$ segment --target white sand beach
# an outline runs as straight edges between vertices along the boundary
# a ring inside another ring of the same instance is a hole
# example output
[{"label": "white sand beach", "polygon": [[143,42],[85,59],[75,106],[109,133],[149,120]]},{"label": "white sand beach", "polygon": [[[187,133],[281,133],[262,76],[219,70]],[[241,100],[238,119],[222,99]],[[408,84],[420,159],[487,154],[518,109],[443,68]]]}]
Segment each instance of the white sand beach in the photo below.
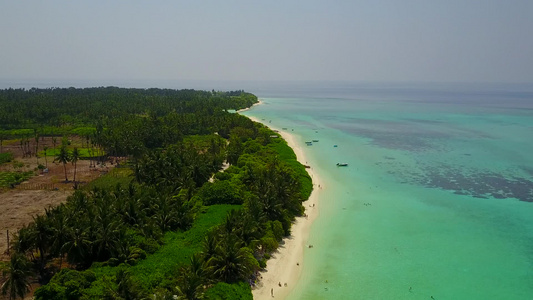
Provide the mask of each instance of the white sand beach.
[{"label": "white sand beach", "polygon": [[[250,107],[242,109],[235,111],[238,113],[243,112],[249,110],[253,107],[257,105],[263,104],[263,102],[259,99],[258,98],[258,102],[254,104]],[[257,122],[258,122],[260,121],[256,121],[258,120],[251,117],[247,116],[248,117],[251,119],[252,119]]]},{"label": "white sand beach", "polygon": [[[256,287],[252,291],[254,299],[272,299],[272,292],[275,299],[283,299],[287,297],[299,278],[303,267],[303,259],[304,249],[308,247],[307,242],[309,235],[311,225],[318,215],[318,196],[324,188],[318,176],[311,165],[307,170],[313,181],[314,189],[309,199],[303,203],[305,210],[306,217],[297,217],[291,229],[291,236],[285,238],[278,249],[267,262],[267,266],[265,271],[261,272],[262,278]],[[308,164],[303,151],[296,141],[292,134],[280,130],[279,132],[296,154],[298,161],[306,166]],[[247,116],[254,121],[262,123],[257,119],[253,117]],[[317,188],[320,184],[321,188]]]}]

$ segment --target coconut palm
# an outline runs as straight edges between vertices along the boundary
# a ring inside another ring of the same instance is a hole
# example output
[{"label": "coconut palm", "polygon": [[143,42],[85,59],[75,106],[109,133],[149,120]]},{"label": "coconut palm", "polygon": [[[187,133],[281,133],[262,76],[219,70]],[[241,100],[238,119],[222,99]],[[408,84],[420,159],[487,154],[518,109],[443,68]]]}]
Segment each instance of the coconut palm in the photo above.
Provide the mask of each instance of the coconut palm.
[{"label": "coconut palm", "polygon": [[181,268],[180,270],[180,274],[177,279],[177,285],[176,289],[178,294],[178,299],[194,300],[201,299],[204,291],[204,284],[206,284],[205,279],[207,278],[205,261],[203,259],[199,254],[194,254],[190,259],[190,264]]},{"label": "coconut palm", "polygon": [[33,216],[33,223],[31,227],[32,237],[32,241],[35,249],[37,249],[39,253],[39,271],[42,279],[43,278],[46,262],[45,258],[47,254],[50,247],[50,238],[53,234],[52,229],[50,225],[50,219],[44,215]]},{"label": "coconut palm", "polygon": [[66,164],[71,160],[69,151],[68,151],[66,146],[64,143],[61,147],[59,152],[55,158],[54,162],[55,161],[57,161],[63,164],[64,168],[65,180],[65,182],[68,182],[68,180],[66,168]]},{"label": "coconut palm", "polygon": [[244,280],[258,268],[258,262],[253,256],[251,249],[242,247],[242,242],[233,235],[227,235],[218,246],[215,255],[209,259],[208,263],[209,269],[213,277],[228,283],[234,283],[240,280]]},{"label": "coconut palm", "polygon": [[178,299],[189,300],[197,300],[201,298],[203,291],[203,278],[191,272],[189,268],[182,268],[180,271],[180,276],[178,277],[176,289],[178,293]]},{"label": "coconut palm", "polygon": [[54,151],[55,150],[57,142],[57,138],[56,137],[52,137],[52,142],[54,147]]},{"label": "coconut palm", "polygon": [[50,218],[51,222],[52,238],[51,250],[55,255],[59,255],[60,259],[59,267],[61,270],[64,254],[64,246],[67,241],[68,232],[70,231],[69,220],[69,213],[66,208],[64,204],[58,205],[58,207],[51,209]]},{"label": "coconut palm", "polygon": [[0,131],[0,153],[4,152],[3,151],[3,142],[7,137],[7,136],[4,132]]},{"label": "coconut palm", "polygon": [[146,293],[140,288],[139,283],[135,281],[127,270],[121,268],[117,271],[115,279],[115,287],[109,286],[104,291],[105,294],[104,299],[122,299],[126,300],[141,299],[152,299],[146,297]]},{"label": "coconut palm", "polygon": [[119,241],[118,236],[120,232],[121,226],[120,220],[115,219],[111,208],[109,195],[104,192],[102,199],[96,199],[96,214],[95,218],[96,224],[96,234],[95,239],[93,242],[93,252],[97,258],[102,261],[109,259],[116,252]]},{"label": "coconut palm", "polygon": [[23,298],[29,290],[29,283],[28,279],[31,274],[31,264],[28,260],[25,255],[15,252],[11,257],[8,267],[3,270],[2,274],[6,280],[3,284],[1,288],[3,295],[9,294],[9,299],[15,299],[18,297]]},{"label": "coconut palm", "polygon": [[35,155],[37,163],[38,164],[39,164],[38,157],[39,140],[39,135],[40,134],[36,133],[34,138],[35,140]]},{"label": "coconut palm", "polygon": [[43,147],[44,153],[45,163],[45,167],[48,168],[47,165],[47,153],[48,147],[46,146]]},{"label": "coconut palm", "polygon": [[80,153],[77,147],[74,147],[74,148],[71,154],[70,159],[72,163],[74,166],[74,188],[77,189],[76,175],[77,167],[77,161],[78,161],[80,157]]}]

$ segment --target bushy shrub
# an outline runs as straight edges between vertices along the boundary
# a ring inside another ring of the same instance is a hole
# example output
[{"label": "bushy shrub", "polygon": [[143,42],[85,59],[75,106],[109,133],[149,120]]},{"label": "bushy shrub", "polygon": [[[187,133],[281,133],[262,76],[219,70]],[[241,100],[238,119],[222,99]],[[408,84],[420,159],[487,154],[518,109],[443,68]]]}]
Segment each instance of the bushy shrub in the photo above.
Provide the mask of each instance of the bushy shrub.
[{"label": "bushy shrub", "polygon": [[216,181],[213,183],[207,183],[203,186],[197,196],[203,201],[204,205],[225,204],[242,204],[242,198],[240,195],[240,187],[227,180],[222,181]]},{"label": "bushy shrub", "polygon": [[250,286],[244,282],[241,282],[233,284],[228,284],[223,282],[219,282],[211,288],[206,291],[203,299],[208,300],[252,300],[253,298]]}]

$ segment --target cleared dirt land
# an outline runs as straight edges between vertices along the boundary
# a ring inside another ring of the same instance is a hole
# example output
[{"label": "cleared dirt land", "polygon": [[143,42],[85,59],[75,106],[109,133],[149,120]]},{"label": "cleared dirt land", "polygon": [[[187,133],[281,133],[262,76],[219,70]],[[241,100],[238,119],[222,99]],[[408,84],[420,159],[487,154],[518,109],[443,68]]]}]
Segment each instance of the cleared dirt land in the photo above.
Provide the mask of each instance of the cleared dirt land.
[{"label": "cleared dirt land", "polygon": [[[7,238],[6,231],[9,230],[11,241],[18,229],[31,222],[35,215],[44,213],[44,208],[57,205],[65,201],[74,191],[74,165],[69,163],[65,165],[69,181],[65,183],[65,170],[62,164],[53,163],[53,157],[38,157],[33,156],[23,158],[21,148],[14,143],[10,145],[4,145],[3,152],[10,151],[14,156],[14,160],[20,164],[16,168],[13,163],[6,163],[0,166],[0,171],[8,172],[19,171],[29,171],[36,170],[38,164],[47,165],[48,172],[35,171],[36,175],[12,188],[0,189],[0,261],[8,260],[7,249]],[[93,163],[88,160],[78,160],[76,168],[76,181],[82,186],[108,172],[113,165],[102,166],[93,167]],[[51,145],[51,138],[45,138],[40,142]]]},{"label": "cleared dirt land", "polygon": [[2,260],[7,260],[8,258],[5,252],[7,248],[6,230],[9,230],[12,239],[16,231],[24,225],[32,221],[32,216],[42,213],[47,206],[54,206],[64,201],[72,193],[69,191],[61,190],[57,191],[37,190],[15,190],[17,189],[0,194],[1,203],[0,216],[0,249],[2,249]]}]

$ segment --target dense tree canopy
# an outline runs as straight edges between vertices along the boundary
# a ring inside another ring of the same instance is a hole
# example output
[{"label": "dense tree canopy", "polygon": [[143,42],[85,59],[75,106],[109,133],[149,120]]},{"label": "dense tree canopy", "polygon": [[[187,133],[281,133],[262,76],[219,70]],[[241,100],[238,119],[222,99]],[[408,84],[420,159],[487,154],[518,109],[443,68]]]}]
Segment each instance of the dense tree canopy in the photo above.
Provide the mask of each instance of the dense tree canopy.
[{"label": "dense tree canopy", "polygon": [[[0,123],[5,133],[15,136],[22,129],[46,135],[61,132],[86,137],[87,144],[96,145],[107,155],[128,157],[128,163],[120,168],[130,169],[130,177],[110,179],[104,184],[95,183],[75,192],[64,204],[48,209],[19,231],[12,248],[14,252],[34,260],[39,279],[44,285],[35,292],[36,299],[137,299],[149,294],[158,295],[161,299],[175,295],[181,299],[218,299],[221,293],[236,293],[234,299],[251,299],[249,284],[283,237],[290,234],[291,221],[303,212],[302,201],[308,198],[312,188],[311,179],[283,139],[269,138],[275,133],[243,116],[226,111],[250,106],[258,100],[255,96],[241,91],[230,92],[110,88],[5,90],[0,91]],[[56,159],[65,165],[72,158],[72,154],[62,143]],[[226,161],[231,166],[223,172],[219,172]],[[74,164],[81,158],[76,148]],[[16,291],[23,290],[23,280]],[[108,185],[116,179],[117,185]]]}]

